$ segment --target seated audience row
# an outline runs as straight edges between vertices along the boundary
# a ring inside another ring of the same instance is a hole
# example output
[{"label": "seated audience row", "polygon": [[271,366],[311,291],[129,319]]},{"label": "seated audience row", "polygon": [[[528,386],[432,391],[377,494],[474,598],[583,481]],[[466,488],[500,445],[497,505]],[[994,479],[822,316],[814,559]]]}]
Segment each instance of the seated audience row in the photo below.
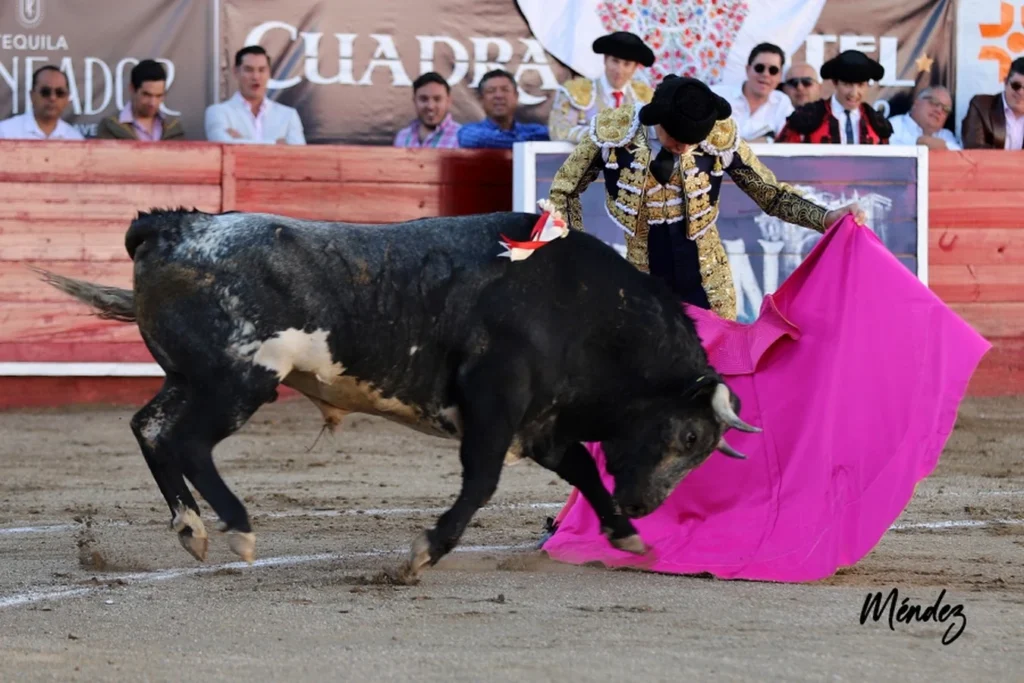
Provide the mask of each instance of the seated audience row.
[{"label": "seated audience row", "polygon": [[[1024,150],[1024,56],[1011,63],[1002,94],[973,96],[962,126],[963,145],[946,126],[953,107],[949,90],[940,84],[915,89],[911,111],[887,118],[866,99],[868,84],[884,78],[884,67],[859,50],[846,50],[821,66],[820,79],[832,81],[834,93],[828,99],[821,98],[819,74],[808,64],[792,64],[787,71],[785,51],[772,43],[760,43],[749,53],[745,80],[737,86],[714,86],[730,104],[742,137],[749,142],[924,145],[932,149],[990,148]],[[484,74],[477,87],[485,118],[477,122],[457,123],[451,113],[451,86],[435,71],[421,75],[413,82],[412,97],[416,118],[397,133],[392,144],[399,147],[486,148],[511,149],[516,141],[554,140],[577,142],[588,133],[590,122],[602,109],[649,102],[654,90],[636,74],[640,66],[652,67],[656,55],[636,34],[620,31],[598,38],[591,48],[604,57],[604,69],[598,78],[571,77],[556,90],[547,125],[516,120],[518,89],[514,75],[500,68]],[[239,88],[228,100],[206,108],[204,124],[206,140],[225,143],[306,145],[303,125],[297,110],[267,97],[272,61],[262,46],[248,46],[236,51],[233,70]],[[162,141],[186,138],[180,118],[165,116],[159,109],[166,96],[166,70],[155,60],[143,60],[131,71],[128,102],[118,113],[103,119],[98,126],[98,138]],[[60,117],[69,103],[69,81],[57,66],[45,65],[33,74],[30,96],[31,109],[0,122],[0,138],[83,140],[83,136]]]}]

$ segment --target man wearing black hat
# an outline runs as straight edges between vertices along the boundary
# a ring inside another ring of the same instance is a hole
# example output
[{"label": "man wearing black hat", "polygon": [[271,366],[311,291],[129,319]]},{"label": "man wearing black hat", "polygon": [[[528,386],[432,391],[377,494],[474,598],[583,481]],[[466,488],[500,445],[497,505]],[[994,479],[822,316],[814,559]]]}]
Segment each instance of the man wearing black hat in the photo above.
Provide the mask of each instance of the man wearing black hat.
[{"label": "man wearing black hat", "polygon": [[653,51],[634,33],[619,31],[601,37],[594,41],[593,48],[595,53],[604,55],[604,71],[598,79],[578,77],[567,80],[557,89],[549,118],[549,128],[551,139],[578,142],[589,132],[589,125],[594,116],[606,109],[637,103],[646,104],[652,99],[653,88],[634,76],[639,65],[649,67],[653,65],[655,58]]},{"label": "man wearing black hat", "polygon": [[774,174],[757,159],[740,136],[728,102],[699,80],[670,75],[658,86],[649,105],[630,105],[603,111],[596,118],[592,131],[584,137],[556,174],[548,196],[571,228],[582,230],[580,196],[603,170],[606,189],[606,210],[614,222],[626,232],[627,260],[640,270],[664,279],[684,302],[715,311],[720,317],[736,320],[736,297],[730,268],[716,225],[722,178],[724,172],[766,212],[785,221],[822,232],[851,211],[861,223],[864,215],[854,204],[830,211],[805,199],[775,178]]},{"label": "man wearing black hat", "polygon": [[884,67],[858,50],[847,50],[822,65],[820,73],[823,80],[832,80],[835,92],[831,98],[806,104],[798,108],[788,117],[787,122],[777,138],[776,142],[799,142],[815,144],[887,144],[893,131],[891,124],[882,114],[863,101],[869,80],[880,81],[884,75]]}]

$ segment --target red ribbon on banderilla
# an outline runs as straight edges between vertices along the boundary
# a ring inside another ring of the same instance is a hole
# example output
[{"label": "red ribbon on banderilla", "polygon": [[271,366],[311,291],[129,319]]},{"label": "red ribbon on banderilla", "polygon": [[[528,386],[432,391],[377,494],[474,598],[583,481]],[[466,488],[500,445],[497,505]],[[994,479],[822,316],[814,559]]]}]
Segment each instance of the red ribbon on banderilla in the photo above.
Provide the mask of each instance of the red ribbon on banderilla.
[{"label": "red ribbon on banderilla", "polygon": [[532,230],[528,241],[515,241],[502,234],[500,244],[507,249],[498,257],[506,257],[513,261],[522,260],[528,257],[538,249],[556,239],[565,237],[569,231],[567,224],[550,200],[543,199],[537,202],[543,212]]}]

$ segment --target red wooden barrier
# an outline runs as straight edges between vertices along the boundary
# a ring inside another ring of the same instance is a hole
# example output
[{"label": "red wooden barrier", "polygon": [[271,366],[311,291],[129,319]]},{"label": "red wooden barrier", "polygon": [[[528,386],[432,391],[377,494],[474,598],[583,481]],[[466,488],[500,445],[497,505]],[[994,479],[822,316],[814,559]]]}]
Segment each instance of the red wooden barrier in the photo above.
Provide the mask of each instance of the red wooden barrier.
[{"label": "red wooden barrier", "polygon": [[982,361],[969,388],[970,393],[978,395],[1024,394],[1024,185],[1020,180],[1024,165],[1024,154],[998,150],[972,150],[961,152],[932,152],[929,157],[929,285],[937,294],[993,343],[993,348]]},{"label": "red wooden barrier", "polygon": [[[315,146],[300,147],[223,145],[198,142],[157,144],[93,140],[86,142],[50,143],[0,141],[0,362],[152,362],[134,326],[101,320],[39,280],[25,265],[34,264],[65,274],[129,287],[132,267],[123,246],[124,232],[138,209],[192,205],[205,211],[238,210],[268,211],[301,217],[382,223],[433,215],[454,215],[511,209],[512,188],[511,153],[502,151],[410,150],[381,147]],[[934,152],[930,155],[929,236],[930,287],[995,344],[972,381],[971,393],[982,395],[1024,393],[1024,189],[1019,180],[1024,163],[1023,155],[998,151]],[[104,401],[137,404],[150,397],[159,379],[0,377],[0,407]]]}]

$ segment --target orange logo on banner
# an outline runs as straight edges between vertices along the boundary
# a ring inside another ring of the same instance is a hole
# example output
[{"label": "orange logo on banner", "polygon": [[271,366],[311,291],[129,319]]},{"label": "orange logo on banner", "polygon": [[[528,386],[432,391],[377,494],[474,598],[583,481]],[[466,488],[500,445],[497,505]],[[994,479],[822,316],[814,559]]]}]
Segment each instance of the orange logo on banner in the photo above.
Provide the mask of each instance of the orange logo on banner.
[{"label": "orange logo on banner", "polygon": [[[980,49],[978,57],[983,60],[996,60],[999,64],[999,80],[1004,82],[1007,77],[1010,64],[1015,57],[1024,51],[1024,33],[1017,31],[1010,32],[1014,25],[1015,15],[1014,7],[1009,2],[1000,2],[1000,22],[996,24],[979,24],[979,30],[982,37],[988,39],[996,39],[1005,37],[1005,48],[998,46],[984,46]],[[1024,28],[1024,7],[1022,5],[1020,26]]]}]

